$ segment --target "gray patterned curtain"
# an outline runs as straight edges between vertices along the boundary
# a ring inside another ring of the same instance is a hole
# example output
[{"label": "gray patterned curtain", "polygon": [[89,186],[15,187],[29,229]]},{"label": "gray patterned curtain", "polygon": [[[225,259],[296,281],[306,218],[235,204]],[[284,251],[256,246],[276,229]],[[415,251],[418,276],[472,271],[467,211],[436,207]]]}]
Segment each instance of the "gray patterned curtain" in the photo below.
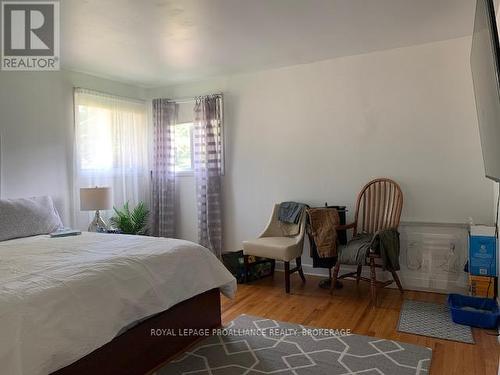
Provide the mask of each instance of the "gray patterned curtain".
[{"label": "gray patterned curtain", "polygon": [[198,225],[198,239],[200,244],[208,248],[220,257],[222,249],[222,199],[221,182],[223,171],[223,135],[222,131],[223,121],[223,100],[220,94],[197,98],[194,109],[194,165],[196,182]]},{"label": "gray patterned curtain", "polygon": [[151,180],[152,187],[151,212],[151,232],[153,236],[166,237],[175,237],[175,148],[174,144],[175,128],[178,110],[178,105],[174,102],[164,99],[154,99],[153,102],[153,164]]}]

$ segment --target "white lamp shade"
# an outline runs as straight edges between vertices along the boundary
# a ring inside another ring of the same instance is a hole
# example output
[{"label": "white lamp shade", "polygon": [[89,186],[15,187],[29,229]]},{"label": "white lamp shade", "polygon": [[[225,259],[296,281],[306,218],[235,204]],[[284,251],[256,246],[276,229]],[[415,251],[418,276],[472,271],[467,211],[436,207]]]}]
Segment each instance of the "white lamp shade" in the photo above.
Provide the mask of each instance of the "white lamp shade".
[{"label": "white lamp shade", "polygon": [[92,188],[80,188],[80,207],[82,211],[106,210],[112,208],[112,195],[111,188],[107,187],[96,187]]}]

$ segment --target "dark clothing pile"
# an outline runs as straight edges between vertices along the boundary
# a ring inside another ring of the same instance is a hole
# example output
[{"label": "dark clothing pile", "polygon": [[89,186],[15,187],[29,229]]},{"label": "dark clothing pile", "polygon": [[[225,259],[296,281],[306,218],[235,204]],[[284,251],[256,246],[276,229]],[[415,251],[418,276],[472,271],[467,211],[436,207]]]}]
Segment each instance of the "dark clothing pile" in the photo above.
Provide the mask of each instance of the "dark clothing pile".
[{"label": "dark clothing pile", "polygon": [[381,255],[384,270],[391,270],[396,271],[400,270],[399,258],[400,250],[400,243],[399,232],[395,229],[387,229],[376,232],[373,237],[371,247],[375,252]]},{"label": "dark clothing pile", "polygon": [[356,265],[365,264],[370,249],[381,256],[383,264],[383,269],[396,271],[400,269],[399,259],[400,249],[399,232],[395,229],[378,230],[374,235],[368,234],[361,234],[352,238],[345,247],[341,248],[339,252],[339,260],[341,264]]},{"label": "dark clothing pile", "polygon": [[302,212],[306,206],[305,204],[294,202],[282,202],[279,207],[279,211],[278,216],[279,221],[290,224],[298,224],[300,220]]}]

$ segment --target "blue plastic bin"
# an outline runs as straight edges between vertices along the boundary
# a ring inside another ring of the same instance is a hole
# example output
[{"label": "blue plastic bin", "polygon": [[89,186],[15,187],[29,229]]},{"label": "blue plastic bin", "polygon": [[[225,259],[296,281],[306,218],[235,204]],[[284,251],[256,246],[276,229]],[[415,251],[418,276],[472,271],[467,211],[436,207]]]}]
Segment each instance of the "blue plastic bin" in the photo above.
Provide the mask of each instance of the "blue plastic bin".
[{"label": "blue plastic bin", "polygon": [[492,299],[467,296],[456,294],[450,294],[448,297],[448,304],[451,311],[452,319],[455,323],[487,329],[496,328],[499,314],[499,309],[496,300]]}]

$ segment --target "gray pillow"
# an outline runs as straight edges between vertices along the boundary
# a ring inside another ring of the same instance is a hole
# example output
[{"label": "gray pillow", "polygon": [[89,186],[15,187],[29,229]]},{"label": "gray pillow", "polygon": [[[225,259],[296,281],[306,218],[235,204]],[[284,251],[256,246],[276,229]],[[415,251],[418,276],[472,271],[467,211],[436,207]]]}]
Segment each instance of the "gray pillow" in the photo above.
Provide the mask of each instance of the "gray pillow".
[{"label": "gray pillow", "polygon": [[25,237],[43,234],[47,234],[63,227],[60,217],[50,196],[41,196],[39,197],[12,199],[0,199],[0,241],[16,238]]}]

